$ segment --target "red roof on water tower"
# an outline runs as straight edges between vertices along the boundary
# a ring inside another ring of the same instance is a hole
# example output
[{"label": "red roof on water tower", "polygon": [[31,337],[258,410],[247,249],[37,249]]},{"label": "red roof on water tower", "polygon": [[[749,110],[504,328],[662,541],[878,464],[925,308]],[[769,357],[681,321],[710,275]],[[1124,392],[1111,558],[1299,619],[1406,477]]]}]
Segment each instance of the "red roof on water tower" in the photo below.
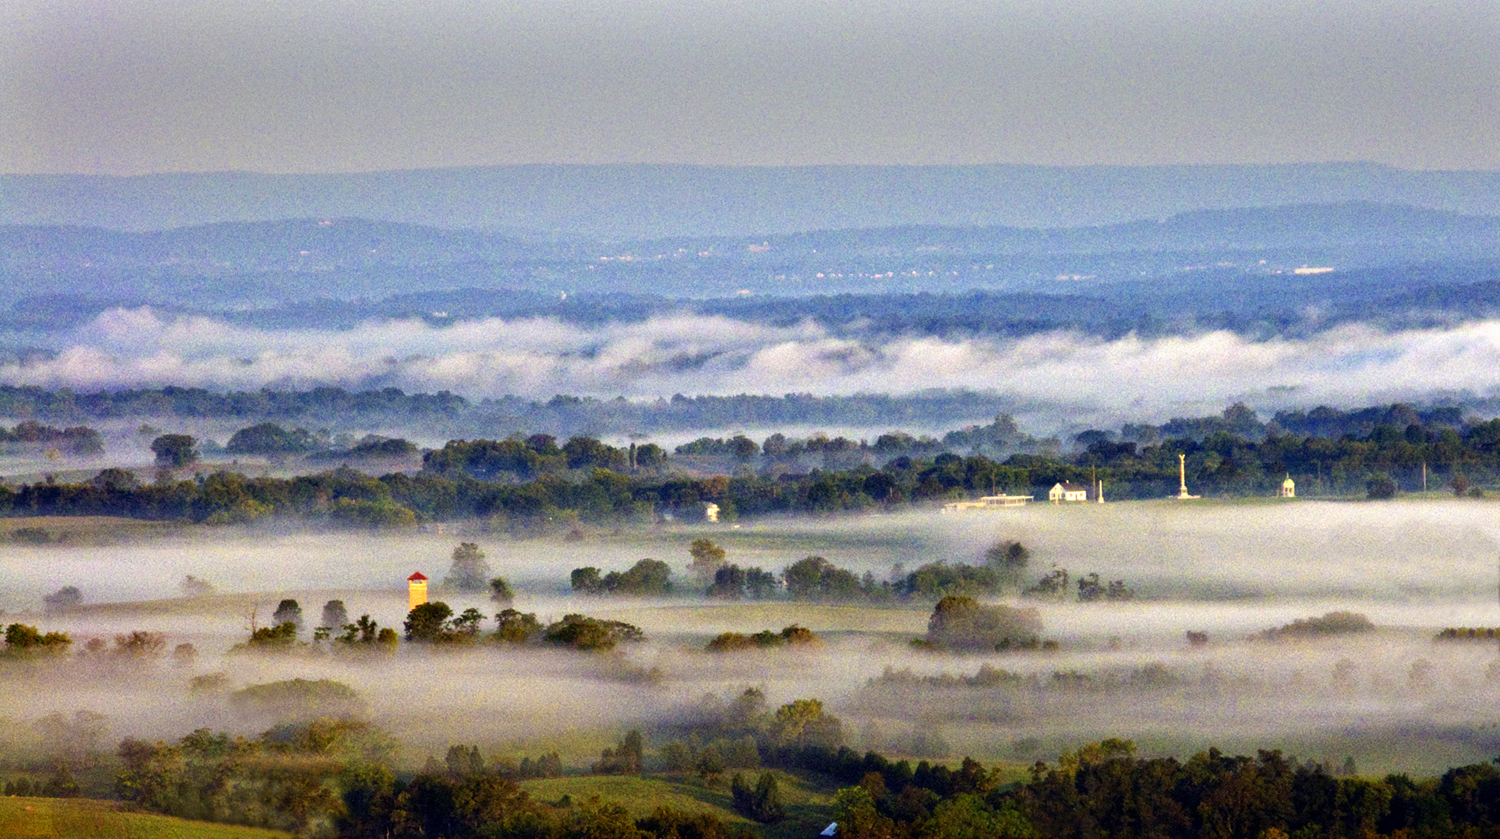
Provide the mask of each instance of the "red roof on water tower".
[{"label": "red roof on water tower", "polygon": [[428,578],[420,572],[416,572],[407,579],[410,581],[423,581],[425,582]]}]

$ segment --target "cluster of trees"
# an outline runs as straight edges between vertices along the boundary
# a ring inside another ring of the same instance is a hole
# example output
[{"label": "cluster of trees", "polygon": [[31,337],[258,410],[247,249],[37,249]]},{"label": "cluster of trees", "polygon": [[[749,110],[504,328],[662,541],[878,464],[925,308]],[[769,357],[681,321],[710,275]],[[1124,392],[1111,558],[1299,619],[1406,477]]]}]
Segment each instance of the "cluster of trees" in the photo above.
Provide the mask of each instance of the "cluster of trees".
[{"label": "cluster of trees", "polygon": [[4,633],[4,645],[0,652],[0,656],[9,659],[33,659],[58,657],[66,654],[73,643],[71,637],[65,633],[53,631],[42,633],[37,627],[19,623],[13,623],[6,626]]},{"label": "cluster of trees", "polygon": [[538,802],[508,778],[481,773],[457,778],[444,774],[423,773],[406,780],[372,772],[345,786],[343,815],[336,821],[339,839],[419,839],[424,836],[456,839],[642,839],[646,837],[692,837],[700,839],[750,839],[753,835],[725,824],[722,820],[708,813],[687,814],[661,805],[642,818],[632,818],[623,806],[594,799],[574,803],[570,798],[555,804]]},{"label": "cluster of trees", "polygon": [[1023,684],[1027,679],[1020,674],[993,667],[983,663],[974,675],[945,673],[926,676],[918,675],[908,668],[898,670],[888,664],[880,676],[874,677],[867,682],[867,687],[896,685],[943,689],[960,688],[990,688],[1007,684]]},{"label": "cluster of trees", "polygon": [[743,568],[734,564],[725,564],[714,571],[713,580],[707,590],[707,596],[720,599],[737,600],[743,599],[762,600],[771,598],[780,590],[776,575],[757,567]]},{"label": "cluster of trees", "polygon": [[79,795],[80,789],[72,773],[65,764],[59,764],[45,781],[35,780],[25,775],[8,780],[3,784],[3,794],[7,796],[61,798],[73,798]]},{"label": "cluster of trees", "polygon": [[452,440],[440,448],[423,454],[423,469],[426,473],[451,477],[465,476],[482,480],[531,480],[543,474],[558,474],[570,470],[604,469],[622,472],[655,472],[666,464],[666,452],[655,444],[631,445],[626,448],[612,447],[593,437],[575,436],[559,446],[555,437],[545,434],[535,434],[524,439],[514,438],[502,440]]},{"label": "cluster of trees", "polygon": [[1252,636],[1252,640],[1291,640],[1321,637],[1333,635],[1370,632],[1376,628],[1365,614],[1348,611],[1332,611],[1318,617],[1299,619],[1280,627],[1265,630]]},{"label": "cluster of trees", "polygon": [[602,575],[597,567],[588,566],[574,569],[570,574],[570,584],[574,592],[587,595],[605,595],[612,594],[642,597],[670,595],[673,589],[670,566],[659,560],[645,557],[623,572],[612,571]]},{"label": "cluster of trees", "polygon": [[287,598],[280,601],[272,616],[272,624],[264,627],[253,626],[246,641],[231,648],[230,652],[295,653],[321,654],[330,651],[337,655],[362,655],[377,652],[387,654],[395,652],[399,642],[398,634],[392,628],[382,627],[366,613],[356,620],[350,620],[344,601],[335,599],[327,601],[322,609],[320,625],[314,628],[309,641],[301,641],[299,636],[305,622],[302,609],[297,600]]},{"label": "cluster of trees", "polygon": [[763,772],[759,776],[753,789],[742,773],[735,773],[731,780],[730,788],[733,808],[738,813],[759,822],[770,824],[782,821],[786,816],[785,806],[781,799],[777,777],[774,772]]},{"label": "cluster of trees", "polygon": [[45,425],[34,420],[26,420],[11,428],[0,427],[0,451],[43,448],[54,449],[60,454],[82,457],[93,457],[104,453],[103,439],[99,432],[92,428],[84,426],[74,426],[61,429]]},{"label": "cluster of trees", "polygon": [[1014,791],[978,790],[990,807],[1010,805],[1038,835],[1068,837],[1124,834],[1172,837],[1237,836],[1287,837],[1301,835],[1340,837],[1450,837],[1493,834],[1500,826],[1500,773],[1492,763],[1453,768],[1438,778],[1414,779],[1402,774],[1378,779],[1355,776],[1337,777],[1321,764],[1297,762],[1275,751],[1260,751],[1256,757],[1228,756],[1213,748],[1181,762],[1173,758],[1135,759],[1130,741],[1101,742],[1061,757],[1055,766],[1037,765],[1030,781]]},{"label": "cluster of trees", "polygon": [[668,771],[693,771],[711,779],[728,768],[755,768],[759,766],[797,766],[798,756],[808,752],[831,752],[843,746],[844,737],[842,720],[825,711],[822,701],[810,698],[794,700],[773,710],[769,708],[764,693],[756,688],[748,688],[728,702],[712,695],[704,697],[698,704],[696,719],[677,726],[683,737],[669,741],[661,747],[661,755]]},{"label": "cluster of trees", "polygon": [[[1097,572],[1091,572],[1076,579],[1076,601],[1081,602],[1120,602],[1132,600],[1136,594],[1123,580],[1103,581]],[[1066,599],[1070,590],[1071,574],[1064,568],[1055,568],[1032,585],[1021,592],[1023,597],[1035,599],[1060,601]]]},{"label": "cluster of trees", "polygon": [[274,422],[264,422],[235,431],[222,451],[230,455],[253,455],[277,458],[304,455],[313,461],[407,458],[415,456],[419,451],[416,445],[402,438],[391,438],[379,435],[366,435],[357,441],[345,434],[331,436],[327,430],[312,432],[302,427],[286,428]]},{"label": "cluster of trees", "polygon": [[602,751],[600,760],[592,769],[597,774],[637,774],[642,771],[644,764],[644,741],[638,729],[632,729],[627,733],[619,744],[613,748],[606,748]]},{"label": "cluster of trees", "polygon": [[225,452],[234,455],[288,455],[306,453],[324,447],[324,442],[304,428],[286,429],[275,423],[265,422],[236,431],[225,446]]},{"label": "cluster of trees", "polygon": [[404,623],[407,640],[414,643],[444,645],[472,644],[485,641],[511,646],[545,644],[592,652],[610,650],[622,642],[644,641],[644,633],[639,627],[620,621],[600,619],[578,614],[568,614],[545,627],[534,614],[507,608],[495,615],[496,630],[488,635],[482,635],[481,628],[485,616],[472,606],[457,616],[445,602],[433,601],[413,607]]},{"label": "cluster of trees", "polygon": [[376,435],[366,435],[351,446],[344,448],[338,447],[339,440],[335,437],[335,447],[320,451],[311,452],[307,458],[312,461],[402,459],[414,458],[420,451],[416,444],[403,438],[393,438]]},{"label": "cluster of trees", "polygon": [[[495,614],[495,631],[483,633],[486,615],[471,606],[456,614],[448,604],[434,599],[410,610],[403,625],[408,643],[432,645],[467,645],[482,642],[510,645],[545,644],[585,651],[609,651],[621,642],[644,641],[645,633],[633,624],[570,613],[547,625],[537,620],[537,615],[506,608]],[[332,650],[335,654],[394,653],[400,638],[393,627],[383,627],[366,614],[351,623],[329,625],[344,612],[343,600],[330,600],[324,611],[324,625],[316,628],[311,642],[299,640],[303,612],[296,600],[286,599],[278,607],[273,625],[253,628],[247,640],[230,650],[260,653],[301,653],[318,654]],[[50,643],[65,650],[72,641],[60,632],[43,636],[31,627],[17,625],[18,655],[31,656]]]},{"label": "cluster of trees", "polygon": [[767,466],[802,464],[809,460],[827,469],[847,469],[866,463],[877,463],[900,456],[932,457],[945,452],[970,452],[1056,454],[1062,446],[1056,438],[1038,439],[1021,432],[1010,415],[1001,414],[991,423],[948,432],[940,439],[925,435],[917,437],[897,430],[879,435],[873,443],[837,436],[832,438],[820,433],[804,439],[790,438],[775,432],[759,444],[741,434],[726,439],[703,437],[677,447],[674,453],[685,456],[722,458],[741,465],[750,465],[758,460]]},{"label": "cluster of trees", "polygon": [[[1019,580],[1029,560],[1030,551],[1016,541],[998,541],[984,552],[982,564],[931,562],[906,574],[898,565],[891,580],[878,581],[871,571],[859,576],[819,556],[810,556],[784,567],[778,574],[756,567],[745,568],[727,561],[727,550],[706,538],[695,538],[689,546],[690,561],[686,572],[701,585],[707,584],[703,594],[711,598],[764,600],[779,596],[783,590],[791,600],[828,603],[847,602],[889,603],[899,599],[937,601],[948,595],[988,596],[1019,589]],[[573,569],[569,579],[573,592],[592,595],[617,594],[636,596],[664,596],[673,592],[670,566],[655,559],[642,559],[626,571],[603,574],[594,566]],[[1126,598],[1114,589],[1101,588],[1100,592],[1115,592],[1115,599]],[[1082,597],[1090,593],[1085,581],[1080,581]],[[1128,593],[1119,582],[1115,586]],[[1097,583],[1097,575],[1088,578]]]},{"label": "cluster of trees", "polygon": [[752,649],[768,649],[787,646],[807,646],[820,644],[820,640],[812,631],[799,625],[793,624],[782,629],[779,633],[771,630],[763,630],[747,636],[741,633],[729,632],[722,633],[710,641],[704,649],[708,652],[729,652]]},{"label": "cluster of trees", "polygon": [[396,744],[383,732],[361,721],[327,717],[300,723],[282,723],[253,740],[199,729],[173,743],[126,739],[119,744],[120,769],[114,781],[115,795],[146,810],[187,818],[252,825],[309,834],[333,829],[347,808],[339,793],[359,786],[361,779],[390,777],[388,765]]},{"label": "cluster of trees", "polygon": [[938,602],[930,618],[923,645],[932,649],[963,651],[1002,650],[1038,647],[1041,643],[1039,637],[1043,627],[1040,614],[1035,608],[1019,608],[1002,605],[985,605],[970,597],[950,594]]},{"label": "cluster of trees", "polygon": [[1495,641],[1500,635],[1500,627],[1446,627],[1435,636],[1435,640],[1443,641],[1474,640]]},{"label": "cluster of trees", "polygon": [[560,777],[563,773],[563,765],[558,752],[545,753],[534,759],[524,755],[519,763],[507,758],[499,758],[486,762],[478,746],[450,745],[443,761],[439,762],[435,757],[429,756],[423,770],[424,774],[439,777],[445,774],[454,779],[489,774],[513,780]]}]

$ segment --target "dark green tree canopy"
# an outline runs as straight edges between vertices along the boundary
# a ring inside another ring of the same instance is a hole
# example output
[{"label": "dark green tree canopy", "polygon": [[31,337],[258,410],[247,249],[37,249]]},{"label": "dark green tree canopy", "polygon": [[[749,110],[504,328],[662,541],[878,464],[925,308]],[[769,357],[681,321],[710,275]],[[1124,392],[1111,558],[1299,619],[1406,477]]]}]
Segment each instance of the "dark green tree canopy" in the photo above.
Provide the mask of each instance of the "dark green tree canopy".
[{"label": "dark green tree canopy", "polygon": [[234,432],[224,450],[232,454],[295,454],[308,452],[320,447],[319,442],[310,432],[302,428],[287,430],[274,423],[265,422]]},{"label": "dark green tree canopy", "polygon": [[442,601],[432,601],[418,606],[410,610],[404,624],[406,640],[417,642],[432,642],[441,640],[448,621],[453,615],[452,608]]},{"label": "dark green tree canopy", "polygon": [[197,441],[193,436],[182,434],[165,434],[155,438],[150,446],[158,465],[173,468],[177,468],[189,465],[197,461],[200,457],[197,447]]},{"label": "dark green tree canopy", "polygon": [[929,621],[927,641],[936,647],[957,650],[975,650],[994,649],[1013,644],[1026,644],[1035,640],[1042,630],[1042,623],[1039,611],[1032,608],[1017,608],[1001,605],[984,605],[970,597],[949,595],[938,602]]}]

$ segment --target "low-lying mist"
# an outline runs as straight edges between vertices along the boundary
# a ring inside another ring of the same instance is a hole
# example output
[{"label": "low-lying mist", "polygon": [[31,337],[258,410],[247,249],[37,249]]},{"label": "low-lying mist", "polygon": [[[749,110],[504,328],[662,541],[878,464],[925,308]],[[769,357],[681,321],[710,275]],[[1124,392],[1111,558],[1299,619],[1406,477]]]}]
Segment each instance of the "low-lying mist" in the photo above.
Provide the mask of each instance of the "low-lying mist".
[{"label": "low-lying mist", "polygon": [[[8,580],[3,619],[70,633],[76,654],[56,663],[0,663],[0,715],[24,723],[54,713],[97,712],[107,716],[107,744],[126,736],[173,739],[201,726],[255,734],[275,721],[234,711],[222,690],[191,691],[192,677],[223,671],[229,689],[293,678],[338,680],[357,690],[371,718],[403,743],[402,760],[414,766],[454,742],[480,744],[488,754],[536,754],[558,748],[572,764],[586,764],[630,726],[648,732],[691,715],[707,693],[726,698],[759,686],[773,705],[815,696],[842,718],[851,744],[917,756],[1033,760],[1105,736],[1135,737],[1148,750],[1182,752],[1215,744],[1245,749],[1281,747],[1318,760],[1355,756],[1363,770],[1435,771],[1458,760],[1488,760],[1500,746],[1495,714],[1500,687],[1496,641],[1433,642],[1442,626],[1500,626],[1492,505],[1481,502],[1223,504],[1163,501],[943,514],[926,513],[667,529],[574,541],[515,541],[478,532],[386,536],[228,529],[107,547],[0,547],[0,569]],[[907,642],[924,634],[932,604],[864,605],[707,601],[687,589],[688,542],[701,536],[723,545],[731,562],[776,571],[810,554],[879,579],[926,562],[975,562],[995,540],[1017,539],[1032,551],[1028,582],[1056,567],[1123,581],[1137,592],[1123,603],[1034,602],[1055,650],[959,655],[917,651]],[[329,598],[398,630],[406,613],[405,578],[419,569],[434,581],[434,599],[493,615],[500,608],[482,596],[441,591],[451,551],[460,539],[479,542],[492,572],[509,580],[518,608],[547,622],[574,612],[635,623],[648,639],[605,654],[490,646],[439,650],[404,643],[395,656],[229,653],[287,597],[297,599],[311,625]],[[660,601],[578,596],[569,591],[568,572],[582,565],[621,571],[645,556],[670,563],[680,592]],[[703,649],[719,632],[777,631],[793,623],[814,630],[816,646],[718,654]],[[1374,630],[1302,640],[1251,640],[1265,630],[1338,610],[1367,615]],[[136,630],[164,633],[166,655],[143,660],[77,652],[88,642]],[[45,612],[41,598],[67,584],[80,587],[85,603],[75,610]],[[188,573],[215,586],[212,596],[185,598],[178,587]],[[197,659],[176,663],[170,652],[191,642]]]},{"label": "low-lying mist", "polygon": [[1347,405],[1412,399],[1443,392],[1493,394],[1500,382],[1500,321],[1478,321],[1440,328],[1387,331],[1367,325],[1342,325],[1301,338],[1256,339],[1223,331],[1147,339],[1132,335],[1115,341],[1067,331],[1018,338],[870,335],[867,340],[836,335],[810,322],[775,326],[718,316],[663,316],[643,322],[578,326],[547,318],[471,320],[438,327],[419,321],[371,321],[350,330],[268,330],[231,325],[202,316],[172,316],[143,308],[109,310],[76,329],[51,338],[56,356],[0,365],[0,380],[10,384],[89,389],[174,385],[240,389],[337,385],[356,389],[394,386],[425,393],[445,389],[475,398],[512,394],[543,400],[557,393],[651,399],[675,394],[914,392],[931,388],[968,388],[1003,393],[1016,399],[1016,417],[1043,428],[1082,422],[1099,426],[1213,412],[1239,399],[1261,410],[1318,404]]}]

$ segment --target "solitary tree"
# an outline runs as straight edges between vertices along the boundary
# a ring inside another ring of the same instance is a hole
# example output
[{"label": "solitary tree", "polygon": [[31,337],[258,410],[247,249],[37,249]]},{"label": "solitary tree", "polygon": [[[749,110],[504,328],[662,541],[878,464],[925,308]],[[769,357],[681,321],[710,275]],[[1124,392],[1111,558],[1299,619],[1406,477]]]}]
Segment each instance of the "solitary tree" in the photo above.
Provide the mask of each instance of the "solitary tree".
[{"label": "solitary tree", "polygon": [[1001,541],[995,543],[985,551],[984,557],[986,565],[999,573],[1004,583],[1013,586],[1019,584],[1030,558],[1030,551],[1017,541]]},{"label": "solitary tree", "polygon": [[689,552],[692,557],[692,561],[689,566],[689,572],[695,576],[700,584],[705,586],[713,582],[715,572],[725,564],[726,550],[705,537],[691,541]]},{"label": "solitary tree", "polygon": [[490,599],[498,604],[509,607],[513,601],[513,593],[505,578],[496,576],[489,581]]},{"label": "solitary tree", "polygon": [[65,586],[54,593],[44,596],[43,600],[47,611],[59,611],[68,609],[78,605],[84,599],[79,589],[74,586]]},{"label": "solitary tree", "polygon": [[337,629],[341,629],[350,622],[344,602],[340,600],[328,600],[323,607],[320,626]]},{"label": "solitary tree", "polygon": [[178,586],[185,597],[195,597],[211,595],[215,590],[213,585],[204,579],[188,574]]},{"label": "solitary tree", "polygon": [[485,555],[476,543],[462,542],[453,551],[450,569],[444,581],[444,586],[455,590],[473,592],[483,591],[488,587],[491,576],[490,569],[485,560]]},{"label": "solitary tree", "polygon": [[753,797],[753,805],[749,816],[763,823],[774,823],[782,820],[786,817],[785,807],[781,799],[777,778],[773,772],[764,772],[759,777]]},{"label": "solitary tree", "polygon": [[193,436],[182,434],[165,434],[154,439],[149,447],[155,456],[157,465],[162,467],[175,468],[190,465],[198,460],[197,441]]},{"label": "solitary tree", "polygon": [[273,620],[276,625],[291,623],[300,629],[304,622],[303,615],[300,605],[295,599],[288,598],[281,601],[273,614]]}]

